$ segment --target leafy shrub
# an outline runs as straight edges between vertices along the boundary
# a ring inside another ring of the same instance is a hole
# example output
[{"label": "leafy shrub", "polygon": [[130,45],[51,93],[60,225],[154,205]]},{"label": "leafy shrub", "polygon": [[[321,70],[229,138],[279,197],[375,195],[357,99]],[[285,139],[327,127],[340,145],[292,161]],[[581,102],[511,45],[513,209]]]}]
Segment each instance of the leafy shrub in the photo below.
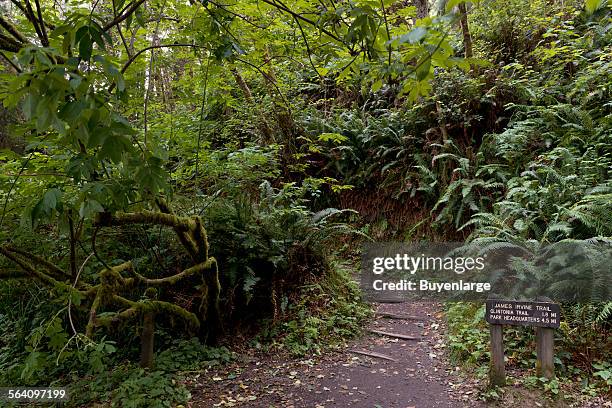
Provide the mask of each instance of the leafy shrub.
[{"label": "leafy shrub", "polygon": [[287,305],[287,314],[286,321],[278,330],[276,337],[280,337],[280,346],[287,349],[293,354],[300,356],[310,353],[320,353],[324,347],[332,347],[353,337],[361,332],[364,320],[370,316],[371,309],[362,302],[359,288],[349,275],[347,270],[339,265],[335,265],[331,279],[321,284],[313,284],[303,287],[297,301]]},{"label": "leafy shrub", "polygon": [[106,370],[102,372],[82,378],[75,378],[75,382],[71,385],[72,397],[70,406],[79,406],[86,403],[91,405],[92,401],[107,403],[114,407],[146,408],[151,407],[171,407],[185,403],[192,397],[182,382],[183,378],[181,372],[205,368],[228,362],[234,357],[226,348],[213,348],[203,345],[196,339],[186,340],[176,341],[158,355],[155,368],[151,370],[146,370],[131,364],[118,364],[112,367],[118,361],[107,361]]},{"label": "leafy shrub", "polygon": [[573,2],[569,1],[559,4],[552,4],[542,0],[533,1],[521,0],[502,1],[498,0],[488,0],[479,3],[470,14],[470,18],[473,28],[472,33],[474,42],[484,55],[497,62],[531,61],[526,58],[537,46],[547,28],[555,18],[563,17],[563,11],[571,10]]},{"label": "leafy shrub", "polygon": [[332,217],[340,217],[346,212],[334,209],[325,209],[315,213],[307,207],[308,201],[304,196],[313,192],[307,187],[299,187],[293,184],[287,184],[276,190],[267,181],[260,186],[260,196],[255,204],[243,195],[234,196],[231,200],[219,198],[204,209],[213,248],[223,270],[222,283],[225,289],[228,310],[236,309],[242,313],[258,313],[270,311],[276,316],[281,310],[280,298],[307,283],[327,278],[331,270],[329,257],[341,238],[356,233],[348,224],[332,221]]}]

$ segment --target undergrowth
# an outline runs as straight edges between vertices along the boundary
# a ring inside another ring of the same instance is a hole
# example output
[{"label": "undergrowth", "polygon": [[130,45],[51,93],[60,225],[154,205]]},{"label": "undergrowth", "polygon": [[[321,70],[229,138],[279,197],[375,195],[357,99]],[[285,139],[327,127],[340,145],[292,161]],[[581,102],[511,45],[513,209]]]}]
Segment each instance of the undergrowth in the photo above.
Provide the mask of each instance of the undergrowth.
[{"label": "undergrowth", "polygon": [[[612,351],[612,344],[606,330],[599,327],[595,321],[581,320],[586,316],[580,312],[589,306],[577,305],[563,308],[562,313],[564,319],[559,330],[555,330],[555,346],[557,351],[554,361],[557,378],[554,382],[535,376],[536,357],[535,330],[531,327],[504,326],[504,344],[506,367],[509,371],[520,370],[523,374],[513,379],[528,386],[541,388],[553,395],[559,394],[559,385],[579,384],[582,392],[587,395],[608,394],[612,391],[612,367],[607,357]],[[448,321],[448,344],[451,361],[474,373],[478,377],[486,381],[490,361],[488,324],[484,320],[485,307],[481,304],[459,302],[446,304],[446,314]],[[486,391],[485,396],[496,396]]]},{"label": "undergrowth", "polygon": [[363,302],[359,288],[350,274],[350,269],[343,265],[333,265],[333,270],[326,281],[304,285],[296,295],[296,299],[290,303],[288,299],[283,299],[283,309],[284,315],[279,322],[269,322],[267,326],[253,341],[256,347],[262,347],[262,343],[267,344],[266,349],[284,350],[296,356],[315,355],[321,354],[325,349],[337,347],[352,338],[362,333],[363,324],[372,313],[371,307]]}]

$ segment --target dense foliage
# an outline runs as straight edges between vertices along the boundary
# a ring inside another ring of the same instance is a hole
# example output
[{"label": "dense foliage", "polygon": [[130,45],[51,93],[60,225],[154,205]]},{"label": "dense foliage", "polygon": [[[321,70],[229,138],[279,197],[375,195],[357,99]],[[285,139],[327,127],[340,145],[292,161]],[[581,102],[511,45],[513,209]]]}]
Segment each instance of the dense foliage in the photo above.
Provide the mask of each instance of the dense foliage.
[{"label": "dense foliage", "polygon": [[[227,347],[247,338],[254,347],[300,354],[317,353],[358,333],[369,312],[353,279],[359,245],[363,240],[464,240],[479,247],[512,245],[531,250],[568,241],[597,246],[594,261],[606,264],[612,243],[612,21],[609,1],[498,0],[421,2],[373,1],[201,1],[150,0],[52,3],[47,0],[0,2],[0,101],[0,361],[0,385],[71,385],[81,390],[76,405],[99,401],[127,407],[169,406],[189,400],[189,392],[179,384],[182,371],[201,369],[233,359]],[[592,304],[566,304],[559,339],[563,352],[556,362],[563,377],[583,379],[585,392],[611,392],[612,304],[594,290]],[[487,360],[487,335],[480,306],[460,304],[448,308],[451,352],[456,359],[482,368]],[[529,366],[531,337],[516,329],[511,343],[522,351],[510,358],[513,365]]]}]

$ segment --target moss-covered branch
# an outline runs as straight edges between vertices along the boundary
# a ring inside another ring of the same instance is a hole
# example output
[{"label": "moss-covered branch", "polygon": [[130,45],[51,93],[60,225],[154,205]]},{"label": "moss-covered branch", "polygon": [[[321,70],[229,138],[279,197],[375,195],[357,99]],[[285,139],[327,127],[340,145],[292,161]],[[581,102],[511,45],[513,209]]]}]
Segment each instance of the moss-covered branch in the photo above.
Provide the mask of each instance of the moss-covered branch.
[{"label": "moss-covered branch", "polygon": [[29,42],[25,35],[20,32],[13,24],[2,16],[0,16],[0,26],[1,26],[8,32],[13,36],[13,38],[19,42],[23,43],[27,43]]},{"label": "moss-covered branch", "polygon": [[0,270],[0,280],[5,279],[22,279],[30,277],[22,271],[18,270]]},{"label": "moss-covered branch", "polygon": [[[101,282],[101,284],[106,286],[109,288],[114,288],[118,289],[122,287],[126,289],[132,286],[131,279],[127,279],[120,273],[126,271],[133,271],[133,265],[131,261],[129,261],[113,267],[109,269],[104,269],[99,273]],[[117,290],[113,290],[114,293]]]},{"label": "moss-covered branch", "polygon": [[29,259],[34,261],[48,270],[51,275],[56,279],[60,279],[65,280],[70,279],[70,275],[69,275],[63,270],[47,260],[41,257],[24,250],[20,248],[14,247],[9,245],[4,247],[8,251],[21,255]]},{"label": "moss-covered branch", "polygon": [[86,292],[81,291],[63,282],[57,280],[51,276],[42,272],[27,261],[24,257],[13,252],[4,247],[0,247],[0,253],[20,267],[24,273],[52,287],[62,289],[66,291],[81,295],[86,295]]},{"label": "moss-covered branch", "polygon": [[[198,255],[198,246],[192,234],[188,231],[178,228],[174,227],[174,230],[179,240],[194,262],[200,262],[206,259],[202,258]],[[165,214],[171,215],[175,215],[174,213],[165,200],[159,199],[155,201],[161,212]]]},{"label": "moss-covered branch", "polygon": [[[160,212],[146,211],[128,213],[120,212],[114,214],[100,213],[93,224],[98,228],[134,224],[147,224],[167,226],[173,228],[179,240],[193,261],[194,265],[176,274],[159,278],[149,278],[135,271],[134,264],[129,261],[112,267],[103,262],[104,267],[99,273],[99,284],[80,283],[77,290],[70,285],[71,276],[59,267],[45,259],[18,248],[0,247],[0,253],[19,266],[23,270],[18,272],[1,272],[0,278],[31,277],[53,287],[76,293],[89,301],[82,306],[89,310],[85,333],[90,338],[94,336],[97,327],[113,327],[130,320],[142,317],[147,319],[151,333],[147,334],[147,338],[152,339],[154,320],[156,315],[168,315],[178,317],[190,331],[200,330],[202,336],[213,342],[221,327],[221,318],[219,306],[220,286],[218,267],[215,259],[209,256],[209,245],[207,235],[200,216],[182,217],[175,215],[167,204],[161,200],[157,202]],[[172,286],[192,277],[198,277],[201,281],[201,302],[196,315],[177,304],[157,299],[157,288]],[[145,301],[133,301],[123,294],[133,294],[134,288],[146,286]],[[108,310],[110,306],[118,312],[102,317],[98,316],[98,310]],[[145,341],[147,348],[151,345]]]},{"label": "moss-covered branch", "polygon": [[90,309],[89,314],[88,322],[86,328],[86,337],[92,338],[96,324],[97,310],[100,306],[102,301],[102,291],[98,288],[96,296],[94,300]]},{"label": "moss-covered branch", "polygon": [[198,247],[197,249],[200,262],[202,262],[208,259],[208,253],[209,247],[208,238],[200,217],[194,216],[193,218],[195,225],[192,232],[194,240],[197,243]]},{"label": "moss-covered branch", "polygon": [[206,260],[208,251],[208,244],[205,231],[201,224],[201,220],[197,217],[192,218],[176,216],[164,201],[160,200],[157,202],[160,212],[144,210],[139,212],[130,213],[118,212],[114,214],[106,213],[99,213],[96,219],[95,225],[104,227],[134,224],[144,224],[163,225],[173,228],[176,233],[179,240],[193,260],[198,263]]},{"label": "moss-covered branch", "polygon": [[118,295],[113,295],[112,299],[114,303],[127,307],[127,309],[110,317],[101,318],[97,318],[97,326],[101,325],[106,326],[118,323],[135,317],[144,312],[153,312],[156,314],[170,314],[178,317],[182,320],[188,328],[196,330],[200,328],[200,322],[196,315],[179,306],[169,302],[156,300],[149,300],[142,302],[134,302]]},{"label": "moss-covered branch", "polygon": [[187,231],[192,230],[195,224],[191,219],[183,217],[179,217],[172,214],[143,210],[143,211],[131,213],[119,212],[114,214],[106,213],[99,213],[95,220],[95,224],[104,227],[135,224],[147,224],[162,225],[179,229],[183,231]]},{"label": "moss-covered branch", "polygon": [[186,269],[179,273],[174,275],[162,278],[154,279],[147,278],[135,272],[132,272],[138,282],[145,284],[148,286],[156,286],[175,285],[185,279],[202,273],[206,270],[211,268],[215,262],[214,258],[209,258],[207,261],[191,267]]}]

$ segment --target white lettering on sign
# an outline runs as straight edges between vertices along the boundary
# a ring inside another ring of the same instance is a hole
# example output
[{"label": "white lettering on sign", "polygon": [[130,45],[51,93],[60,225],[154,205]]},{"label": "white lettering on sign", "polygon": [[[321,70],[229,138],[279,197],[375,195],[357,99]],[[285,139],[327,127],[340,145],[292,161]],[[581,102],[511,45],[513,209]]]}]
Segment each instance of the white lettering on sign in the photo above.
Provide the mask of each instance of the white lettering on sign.
[{"label": "white lettering on sign", "polygon": [[488,300],[486,307],[486,319],[490,324],[511,325],[518,325],[546,327],[555,328],[559,327],[560,320],[559,305],[553,303],[537,302],[511,301]]}]

